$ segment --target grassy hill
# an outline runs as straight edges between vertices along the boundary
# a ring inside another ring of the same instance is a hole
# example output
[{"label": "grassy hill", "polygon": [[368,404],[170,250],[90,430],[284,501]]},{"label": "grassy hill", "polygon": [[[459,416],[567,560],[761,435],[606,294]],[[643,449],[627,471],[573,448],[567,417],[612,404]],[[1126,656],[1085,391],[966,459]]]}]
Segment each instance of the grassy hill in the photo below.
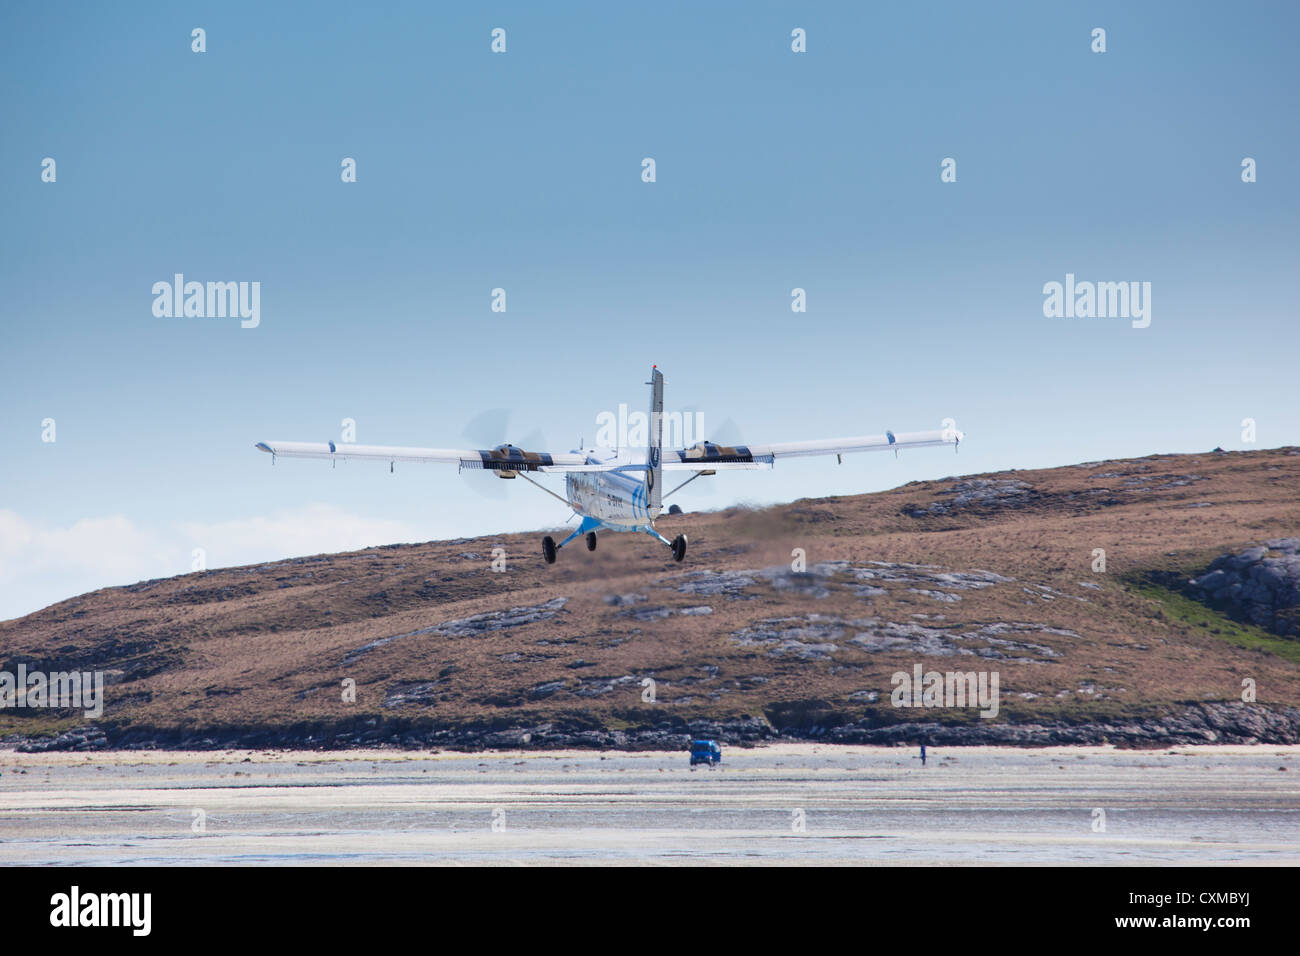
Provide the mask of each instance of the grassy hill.
[{"label": "grassy hill", "polygon": [[[1043,742],[1109,740],[1134,746],[1184,740],[1300,740],[1300,642],[1234,621],[1184,596],[1180,585],[1219,555],[1300,530],[1300,449],[1162,456],[914,483],[883,493],[662,518],[660,531],[690,536],[690,554],[681,566],[641,536],[605,534],[593,555],[576,542],[550,567],[542,562],[537,533],[380,548],[197,573],[92,592],[0,626],[0,669],[103,670],[110,675],[103,718],[33,709],[0,709],[0,736],[31,742],[63,733],[56,746],[341,746],[387,742],[422,746],[560,745],[651,746],[679,740],[688,729],[742,742],[778,734],[844,741]],[[930,671],[997,671],[1001,701],[997,718],[983,721],[970,709],[892,707],[890,676],[919,663]],[[1256,683],[1258,702],[1241,703],[1246,678]],[[505,548],[507,571],[490,568],[496,547]],[[806,554],[806,570],[791,570],[794,549]],[[355,681],[355,702],[344,701],[343,680]],[[1093,571],[1097,548],[1105,551],[1105,572]],[[654,701],[643,700],[645,678],[654,680]]]}]

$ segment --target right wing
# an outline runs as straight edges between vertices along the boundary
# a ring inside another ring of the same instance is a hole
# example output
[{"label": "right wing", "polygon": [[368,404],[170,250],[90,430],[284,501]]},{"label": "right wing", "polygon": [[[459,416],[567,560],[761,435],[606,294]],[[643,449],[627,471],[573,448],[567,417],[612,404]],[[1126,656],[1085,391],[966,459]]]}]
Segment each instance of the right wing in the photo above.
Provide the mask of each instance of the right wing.
[{"label": "right wing", "polygon": [[677,471],[724,470],[754,470],[772,467],[777,459],[821,455],[839,455],[869,451],[893,450],[950,445],[958,446],[964,435],[954,428],[940,430],[905,433],[887,432],[881,435],[756,445],[724,446],[709,442],[700,442],[690,448],[664,453],[663,469]]}]

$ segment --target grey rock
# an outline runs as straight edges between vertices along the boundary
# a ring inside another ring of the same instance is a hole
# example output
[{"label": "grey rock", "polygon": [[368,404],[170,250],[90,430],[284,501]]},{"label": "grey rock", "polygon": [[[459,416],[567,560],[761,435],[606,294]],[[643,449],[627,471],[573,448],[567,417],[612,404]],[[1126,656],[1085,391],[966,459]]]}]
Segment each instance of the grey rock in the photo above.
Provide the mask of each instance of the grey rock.
[{"label": "grey rock", "polygon": [[451,637],[471,637],[551,619],[563,609],[568,599],[563,597],[558,597],[539,605],[492,611],[462,619],[455,620],[405,633],[377,639],[350,651],[343,658],[343,665],[349,665],[365,654],[395,641],[411,637],[428,635]]},{"label": "grey rock", "polygon": [[915,588],[909,588],[908,591],[945,603],[954,603],[962,600],[961,596],[957,594],[948,592]]},{"label": "grey rock", "polygon": [[532,699],[544,699],[551,696],[563,688],[566,684],[566,680],[557,680],[536,685],[529,689],[528,696]]},{"label": "grey rock", "polygon": [[675,588],[680,592],[700,596],[717,596],[744,597],[744,591],[756,582],[751,572],[735,571],[717,572],[710,570],[700,570],[683,575],[687,579]]},{"label": "grey rock", "polygon": [[938,492],[939,495],[952,495],[951,501],[935,502],[925,508],[909,505],[904,506],[903,513],[913,517],[921,517],[950,514],[954,511],[971,508],[1008,507],[1019,507],[1032,499],[1033,488],[1025,482],[1015,479],[970,479],[957,482],[949,488]]},{"label": "grey rock", "polygon": [[812,660],[829,660],[846,645],[873,652],[905,652],[931,656],[963,655],[1025,663],[1040,663],[1060,655],[1051,647],[1024,639],[1027,635],[1040,634],[1077,638],[1074,632],[1035,624],[999,622],[965,630],[945,626],[935,627],[912,622],[898,623],[873,618],[850,620],[816,614],[802,616],[763,620],[731,633],[731,639],[742,646],[764,648],[770,657],[792,656]]},{"label": "grey rock", "polygon": [[1300,636],[1300,537],[1274,538],[1264,544],[1250,547],[1239,552],[1221,555],[1213,560],[1206,572],[1191,579],[1184,588],[1188,595],[1237,619],[1256,625],[1283,636]]}]

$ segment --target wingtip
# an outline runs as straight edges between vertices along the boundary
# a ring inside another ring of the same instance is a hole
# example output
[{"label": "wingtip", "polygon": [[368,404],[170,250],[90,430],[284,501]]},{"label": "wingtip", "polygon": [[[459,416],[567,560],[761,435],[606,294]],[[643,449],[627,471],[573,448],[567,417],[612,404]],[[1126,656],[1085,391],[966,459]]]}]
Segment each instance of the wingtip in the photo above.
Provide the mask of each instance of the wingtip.
[{"label": "wingtip", "polygon": [[263,442],[257,442],[254,447],[257,449],[267,453],[273,453],[272,449],[267,443]]}]

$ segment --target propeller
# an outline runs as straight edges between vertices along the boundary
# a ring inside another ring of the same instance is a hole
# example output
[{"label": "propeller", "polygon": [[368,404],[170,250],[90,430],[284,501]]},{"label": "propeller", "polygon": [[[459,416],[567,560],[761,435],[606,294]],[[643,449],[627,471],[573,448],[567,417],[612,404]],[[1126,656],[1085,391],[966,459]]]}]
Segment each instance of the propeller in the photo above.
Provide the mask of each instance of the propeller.
[{"label": "propeller", "polygon": [[732,418],[726,418],[717,428],[712,430],[711,434],[704,436],[707,440],[719,445],[730,446],[742,445],[745,443],[740,426]]},{"label": "propeller", "polygon": [[[733,418],[727,418],[714,427],[705,414],[703,434],[692,435],[691,444],[706,440],[715,444],[727,446],[744,445],[743,430]],[[718,475],[711,478],[703,478],[692,483],[682,494],[689,494],[697,498],[716,498],[719,494],[717,487]],[[682,409],[684,419],[689,414],[693,423],[695,413],[700,410],[697,406],[687,406]],[[676,503],[682,504],[675,496],[672,500]]]},{"label": "propeller", "polygon": [[[461,434],[473,448],[488,449],[509,443],[527,451],[547,451],[546,438],[539,429],[535,429],[518,440],[510,440],[510,430],[511,410],[506,408],[492,408],[483,411],[473,417],[464,427]],[[505,500],[508,494],[505,480],[498,478],[494,472],[474,469],[462,473],[473,490],[484,497],[496,500]]]}]

